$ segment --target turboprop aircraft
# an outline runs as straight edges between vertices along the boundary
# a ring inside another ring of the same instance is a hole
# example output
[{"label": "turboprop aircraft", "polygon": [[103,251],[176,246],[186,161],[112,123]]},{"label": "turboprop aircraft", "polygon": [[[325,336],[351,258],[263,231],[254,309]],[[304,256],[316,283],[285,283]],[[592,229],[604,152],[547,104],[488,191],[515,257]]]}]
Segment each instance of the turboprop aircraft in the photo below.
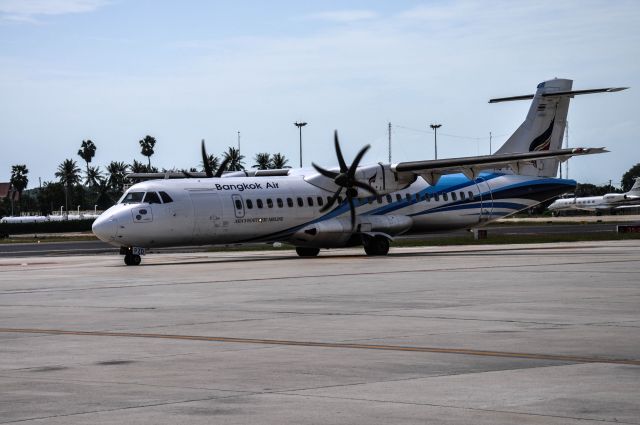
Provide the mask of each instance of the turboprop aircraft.
[{"label": "turboprop aircraft", "polygon": [[554,79],[539,84],[535,94],[490,100],[490,103],[533,98],[526,120],[494,155],[366,165],[360,163],[369,146],[363,147],[349,165],[344,158],[336,132],[333,140],[339,166],[326,169],[314,163],[312,168],[225,173],[214,174],[208,164],[204,140],[201,149],[206,173],[144,174],[129,177],[152,179],[132,185],[117,203],[102,214],[93,224],[93,232],[102,240],[119,247],[126,265],[139,265],[146,248],[203,244],[284,243],[295,245],[298,256],[317,256],[320,249],[362,245],[367,255],[387,255],[390,241],[399,235],[475,227],[530,207],[574,188],[575,181],[555,178],[559,163],[573,156],[606,152],[605,148],[583,148],[561,149],[570,98],[583,94],[620,91],[625,88],[612,88],[572,91],[572,80]]},{"label": "turboprop aircraft", "polygon": [[556,213],[560,211],[573,210],[580,210],[600,212],[606,212],[628,208],[635,208],[640,207],[640,177],[637,177],[633,186],[627,193],[609,193],[602,196],[582,197],[573,197],[557,199],[547,208],[552,212]]}]

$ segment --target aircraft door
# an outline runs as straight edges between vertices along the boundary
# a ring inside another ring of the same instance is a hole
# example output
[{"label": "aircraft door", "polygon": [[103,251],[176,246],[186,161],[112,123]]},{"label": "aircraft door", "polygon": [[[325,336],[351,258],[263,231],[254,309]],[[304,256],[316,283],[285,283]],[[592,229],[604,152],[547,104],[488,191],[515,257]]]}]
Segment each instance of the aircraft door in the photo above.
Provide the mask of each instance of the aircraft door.
[{"label": "aircraft door", "polygon": [[480,176],[476,180],[476,185],[478,189],[479,193],[480,203],[480,207],[479,222],[482,223],[487,222],[491,218],[493,211],[493,197],[491,189],[489,182],[484,177]]},{"label": "aircraft door", "polygon": [[214,236],[220,232],[222,217],[222,210],[219,196],[217,193],[208,191],[190,191],[190,196],[193,207],[193,237],[195,241],[210,241]]},{"label": "aircraft door", "polygon": [[232,200],[234,208],[234,213],[236,218],[243,218],[245,214],[245,213],[244,201],[240,195],[237,194],[233,194],[235,195],[232,195]]}]

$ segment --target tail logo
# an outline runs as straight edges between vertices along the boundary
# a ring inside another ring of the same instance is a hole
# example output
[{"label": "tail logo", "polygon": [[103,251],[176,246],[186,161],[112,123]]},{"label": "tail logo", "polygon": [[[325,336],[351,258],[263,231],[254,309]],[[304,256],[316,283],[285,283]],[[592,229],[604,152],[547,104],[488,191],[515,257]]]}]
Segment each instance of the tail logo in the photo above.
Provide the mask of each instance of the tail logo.
[{"label": "tail logo", "polygon": [[551,141],[551,136],[553,132],[553,129],[555,121],[555,115],[549,126],[544,132],[533,140],[529,147],[529,151],[540,151],[549,150]]}]

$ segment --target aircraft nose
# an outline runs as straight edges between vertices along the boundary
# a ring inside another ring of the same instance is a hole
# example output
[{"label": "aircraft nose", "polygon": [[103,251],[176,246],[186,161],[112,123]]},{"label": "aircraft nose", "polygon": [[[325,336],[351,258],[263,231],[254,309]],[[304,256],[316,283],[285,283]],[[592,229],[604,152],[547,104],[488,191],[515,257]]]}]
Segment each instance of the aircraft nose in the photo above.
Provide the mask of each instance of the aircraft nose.
[{"label": "aircraft nose", "polygon": [[107,217],[103,216],[99,216],[94,222],[92,226],[92,230],[95,235],[101,240],[105,242],[110,242],[114,240],[116,236],[117,228],[117,220],[114,215]]}]

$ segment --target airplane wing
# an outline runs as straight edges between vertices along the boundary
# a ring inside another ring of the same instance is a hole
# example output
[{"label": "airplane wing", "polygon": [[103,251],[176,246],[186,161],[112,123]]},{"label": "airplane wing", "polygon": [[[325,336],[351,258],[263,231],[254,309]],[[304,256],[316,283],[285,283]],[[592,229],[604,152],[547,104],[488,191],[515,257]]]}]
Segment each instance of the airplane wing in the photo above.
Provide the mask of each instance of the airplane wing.
[{"label": "airplane wing", "polygon": [[534,163],[538,160],[555,158],[563,161],[573,156],[603,153],[608,152],[605,148],[573,148],[551,151],[539,151],[519,153],[465,157],[436,160],[402,162],[391,165],[391,170],[397,173],[410,173],[422,176],[429,184],[434,185],[443,174],[462,173],[470,179],[475,179],[481,170],[501,168],[508,166],[517,173],[521,165]]}]

